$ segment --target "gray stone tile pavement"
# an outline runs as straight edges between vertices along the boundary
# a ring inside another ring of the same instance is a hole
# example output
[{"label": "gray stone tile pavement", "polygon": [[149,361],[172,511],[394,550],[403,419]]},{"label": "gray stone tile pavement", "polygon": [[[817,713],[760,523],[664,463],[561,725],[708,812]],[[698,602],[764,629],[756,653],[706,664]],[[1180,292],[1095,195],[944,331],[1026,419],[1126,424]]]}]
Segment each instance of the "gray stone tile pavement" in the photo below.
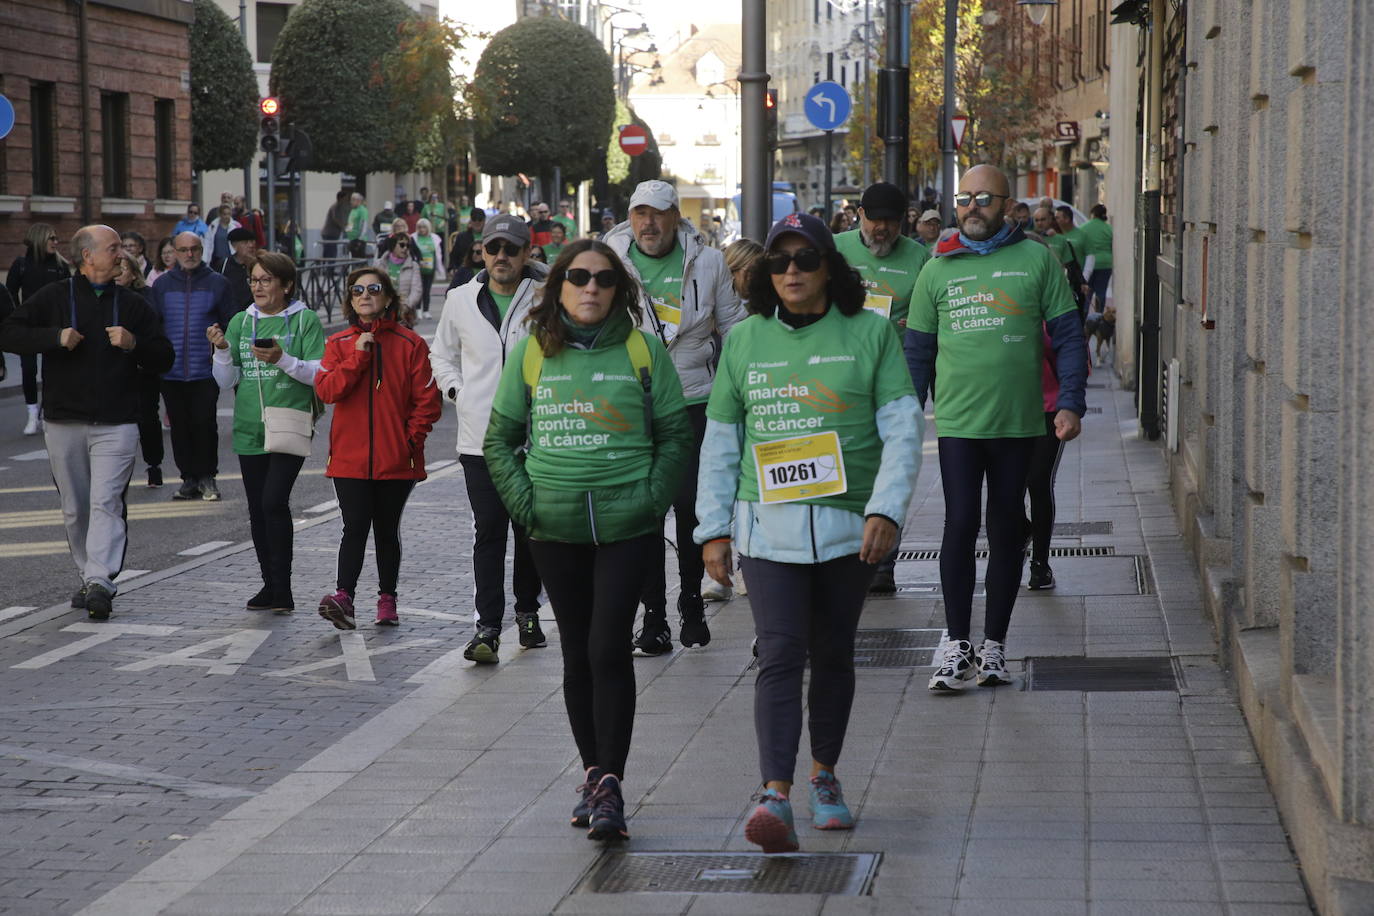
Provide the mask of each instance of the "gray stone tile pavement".
[{"label": "gray stone tile pavement", "polygon": [[[840,774],[859,823],[852,833],[801,832],[804,851],[879,851],[884,857],[869,896],[572,893],[602,851],[566,825],[580,773],[562,709],[556,626],[548,650],[503,649],[503,664],[479,671],[460,659],[470,628],[469,524],[461,477],[449,470],[418,491],[408,512],[401,629],[339,635],[308,612],[313,596],[329,586],[338,521],[303,526],[297,537],[297,616],[265,619],[237,609],[255,584],[252,553],[233,550],[132,592],[112,626],[95,633],[63,615],[0,640],[0,684],[8,689],[4,742],[19,754],[0,754],[0,799],[9,829],[0,838],[0,912],[311,914],[496,913],[1076,914],[1297,914],[1311,910],[1240,712],[1216,664],[1191,562],[1180,548],[1156,445],[1129,438],[1130,395],[1113,389],[1093,389],[1089,401],[1105,408],[1065,452],[1059,475],[1059,521],[1112,521],[1112,534],[1057,538],[1056,546],[1115,546],[1117,557],[1057,560],[1058,590],[1020,598],[1009,644],[1014,674],[1031,655],[1174,655],[1185,679],[1170,693],[1025,692],[1024,685],[935,697],[924,688],[929,669],[864,669]],[[753,851],[741,834],[755,780],[749,611],[742,598],[713,608],[711,647],[637,661],[639,712],[626,787],[633,850]],[[914,591],[868,603],[864,628],[935,628],[943,625],[938,593]],[[937,548],[944,514],[931,437],[903,546]],[[901,562],[899,583],[938,582],[936,563]],[[1136,565],[1146,570],[1147,594],[1136,589]],[[804,792],[797,792],[799,823],[808,817]]]}]

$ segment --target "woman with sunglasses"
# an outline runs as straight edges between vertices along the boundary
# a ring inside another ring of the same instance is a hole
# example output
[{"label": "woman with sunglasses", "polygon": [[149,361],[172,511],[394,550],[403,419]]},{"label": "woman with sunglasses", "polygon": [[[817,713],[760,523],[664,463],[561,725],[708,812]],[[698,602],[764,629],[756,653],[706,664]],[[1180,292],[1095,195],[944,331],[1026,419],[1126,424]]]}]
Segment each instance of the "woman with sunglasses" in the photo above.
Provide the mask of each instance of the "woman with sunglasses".
[{"label": "woman with sunglasses", "polygon": [[763,791],[745,827],[745,837],[771,854],[799,848],[789,799],[802,727],[802,683],[809,657],[810,796],[813,825],[818,829],[849,829],[854,824],[835,775],[854,695],[854,638],[867,590],[877,564],[893,548],[920,467],[922,420],[899,343],[885,319],[865,310],[862,281],[836,249],[832,233],[819,218],[793,213],[772,226],[748,296],[755,314],[735,327],[726,340],[707,411],[708,424],[700,460],[696,534],[708,574],[723,586],[730,582],[732,552],[737,552],[748,581],[759,658],[754,709]]},{"label": "woman with sunglasses", "polygon": [[374,537],[379,581],[375,623],[379,626],[398,625],[397,590],[401,558],[400,521],[407,500],[416,482],[425,479],[424,441],[441,412],[441,398],[431,376],[428,347],[423,338],[397,322],[400,300],[386,273],[374,268],[361,268],[349,274],[342,311],[350,327],[330,337],[314,385],[324,403],[334,404],[326,476],[333,478],[344,524],[338,555],[336,591],[320,600],[319,614],[339,629],[356,629],[354,602],[369,531]]},{"label": "woman with sunglasses", "polygon": [[295,299],[297,270],[290,256],[277,252],[261,251],[250,264],[248,279],[254,302],[233,317],[223,331],[216,323],[205,330],[213,347],[213,374],[221,389],[236,387],[232,431],[232,446],[239,459],[250,518],[250,528],[264,586],[246,602],[247,610],[270,610],[278,614],[290,614],[295,610],[291,582],[293,554],[293,523],[289,504],[291,492],[305,460],[304,456],[266,450],[264,414],[268,406],[308,411],[315,417],[322,411],[312,387],[324,352],[324,334],[315,310]]},{"label": "woman with sunglasses", "polygon": [[414,327],[423,289],[420,262],[412,253],[410,237],[405,233],[405,220],[398,219],[393,222],[393,233],[377,256],[373,266],[384,269],[400,299],[400,309],[396,319],[407,328]]},{"label": "woman with sunglasses", "polygon": [[586,772],[571,823],[588,827],[588,838],[616,841],[628,838],[621,789],[632,734],[636,694],[631,637],[644,571],[661,551],[662,518],[677,491],[693,439],[681,386],[670,356],[656,336],[636,330],[642,317],[637,287],[612,249],[600,241],[580,240],[568,245],[551,269],[540,303],[530,312],[531,335],[520,342],[507,361],[498,386],[485,441],[485,454],[492,478],[513,520],[529,530],[530,547],[558,623],[564,664],[564,696],[573,733]]}]

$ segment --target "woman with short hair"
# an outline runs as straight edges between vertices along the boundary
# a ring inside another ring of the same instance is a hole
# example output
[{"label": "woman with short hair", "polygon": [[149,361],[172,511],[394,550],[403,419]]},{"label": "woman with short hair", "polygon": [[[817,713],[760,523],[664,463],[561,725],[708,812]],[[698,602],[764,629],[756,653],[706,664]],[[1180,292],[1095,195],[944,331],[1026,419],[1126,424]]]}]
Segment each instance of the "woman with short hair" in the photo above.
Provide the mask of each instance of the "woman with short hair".
[{"label": "woman with short hair", "polygon": [[291,491],[307,456],[285,443],[270,451],[266,433],[267,410],[272,407],[307,414],[309,426],[322,411],[312,386],[324,353],[324,334],[315,311],[294,297],[297,290],[296,266],[288,255],[263,250],[250,265],[248,279],[254,302],[231,319],[226,330],[214,324],[205,333],[214,348],[213,374],[221,389],[237,387],[233,411],[233,451],[238,455],[249,509],[250,528],[264,586],[246,602],[247,609],[289,614],[295,610],[291,582],[293,551],[293,525],[289,502]]}]

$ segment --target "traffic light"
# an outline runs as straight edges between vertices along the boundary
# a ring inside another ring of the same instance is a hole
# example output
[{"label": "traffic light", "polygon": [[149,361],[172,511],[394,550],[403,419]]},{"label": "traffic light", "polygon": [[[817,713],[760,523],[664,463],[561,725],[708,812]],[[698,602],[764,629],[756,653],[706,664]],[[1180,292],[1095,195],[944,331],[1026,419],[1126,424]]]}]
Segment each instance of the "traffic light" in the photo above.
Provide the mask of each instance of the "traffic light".
[{"label": "traffic light", "polygon": [[267,97],[260,101],[260,109],[262,116],[260,124],[261,130],[260,149],[265,152],[274,153],[279,149],[280,141],[280,123],[279,119],[280,107],[279,101],[274,97]]},{"label": "traffic light", "polygon": [[769,150],[775,150],[778,145],[778,89],[767,89],[765,97],[765,137]]}]

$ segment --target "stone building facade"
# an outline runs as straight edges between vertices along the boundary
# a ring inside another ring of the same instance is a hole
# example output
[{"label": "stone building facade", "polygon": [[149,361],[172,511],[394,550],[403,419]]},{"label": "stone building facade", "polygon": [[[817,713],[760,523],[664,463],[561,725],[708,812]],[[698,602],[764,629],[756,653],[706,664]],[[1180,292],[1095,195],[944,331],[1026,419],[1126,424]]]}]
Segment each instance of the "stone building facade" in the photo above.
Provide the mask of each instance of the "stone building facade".
[{"label": "stone building facade", "polygon": [[6,48],[0,58],[0,90],[15,107],[16,123],[10,135],[0,142],[0,250],[8,258],[22,251],[23,235],[32,222],[52,223],[65,241],[79,225],[97,222],[141,232],[152,241],[164,234],[183,215],[191,197],[191,151],[189,31],[193,8],[190,0],[88,0],[80,5],[60,0],[10,0],[0,5],[0,31]]},{"label": "stone building facade", "polygon": [[[1364,298],[1374,290],[1374,235],[1367,212],[1374,171],[1374,5],[1358,0],[1146,0],[1148,27],[1119,26],[1113,71],[1113,126],[1144,124],[1135,153],[1113,158],[1111,199],[1136,205],[1115,210],[1116,263],[1130,268],[1126,287],[1115,277],[1145,436],[1157,435],[1169,458],[1175,502],[1206,587],[1204,612],[1212,621],[1313,898],[1322,914],[1374,913],[1374,491],[1374,477],[1362,464],[1374,443],[1374,361],[1365,332],[1374,330]],[[1114,154],[1126,138],[1114,132]]]}]

